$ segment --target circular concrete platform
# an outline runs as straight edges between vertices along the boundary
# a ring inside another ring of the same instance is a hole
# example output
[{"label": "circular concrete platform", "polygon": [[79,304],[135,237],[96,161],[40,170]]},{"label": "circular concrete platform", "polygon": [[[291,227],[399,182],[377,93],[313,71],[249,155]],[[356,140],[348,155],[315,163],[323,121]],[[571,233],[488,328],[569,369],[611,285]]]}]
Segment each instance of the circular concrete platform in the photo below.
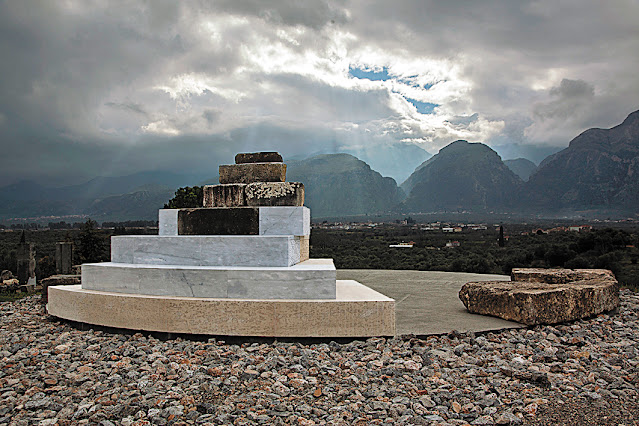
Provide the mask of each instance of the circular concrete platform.
[{"label": "circular concrete platform", "polygon": [[368,270],[337,270],[337,280],[353,279],[395,300],[396,316],[396,329],[398,335],[407,334],[423,335],[447,333],[454,330],[461,331],[484,331],[524,327],[522,324],[493,317],[469,313],[458,297],[459,291],[466,282],[479,281],[510,280],[510,276],[431,271]]},{"label": "circular concrete platform", "polygon": [[47,310],[50,315],[77,322],[106,327],[156,332],[207,335],[271,337],[362,337],[395,335],[395,312],[393,300],[353,280],[337,280],[335,299],[260,299],[214,298],[133,294],[84,289],[79,285],[49,287]]}]

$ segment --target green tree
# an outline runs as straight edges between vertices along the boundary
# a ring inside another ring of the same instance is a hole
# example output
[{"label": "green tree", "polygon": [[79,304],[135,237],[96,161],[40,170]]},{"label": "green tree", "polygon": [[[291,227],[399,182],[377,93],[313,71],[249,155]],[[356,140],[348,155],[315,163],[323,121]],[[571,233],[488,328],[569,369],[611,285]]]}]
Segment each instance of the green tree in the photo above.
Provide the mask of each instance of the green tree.
[{"label": "green tree", "polygon": [[89,218],[82,227],[79,237],[79,256],[82,262],[85,263],[100,262],[104,260],[105,254],[105,243],[103,238],[97,230],[97,222]]},{"label": "green tree", "polygon": [[180,188],[175,192],[175,196],[164,205],[164,209],[191,208],[203,207],[203,186],[194,186],[192,187],[184,187]]}]

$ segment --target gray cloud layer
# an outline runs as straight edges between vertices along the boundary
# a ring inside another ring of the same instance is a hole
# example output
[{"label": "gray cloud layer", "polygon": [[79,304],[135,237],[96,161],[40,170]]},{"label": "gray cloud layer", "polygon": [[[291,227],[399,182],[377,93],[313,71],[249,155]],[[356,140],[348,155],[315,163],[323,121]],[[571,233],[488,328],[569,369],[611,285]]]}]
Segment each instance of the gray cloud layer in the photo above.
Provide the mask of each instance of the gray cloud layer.
[{"label": "gray cloud layer", "polygon": [[[320,1],[301,3],[294,0],[193,2],[154,1],[148,2],[95,1],[41,2],[0,2],[0,139],[6,160],[0,172],[0,185],[24,178],[72,180],[99,174],[121,174],[152,169],[212,171],[239,150],[276,149],[289,156],[322,151],[381,152],[396,144],[415,143],[432,152],[459,138],[502,146],[548,145],[567,146],[570,139],[588,127],[611,127],[639,106],[639,80],[635,77],[639,64],[639,4],[635,1],[565,0],[467,2],[463,1]],[[351,68],[388,73],[387,81],[360,80],[348,74]],[[408,99],[438,105],[431,114],[421,114]]]}]

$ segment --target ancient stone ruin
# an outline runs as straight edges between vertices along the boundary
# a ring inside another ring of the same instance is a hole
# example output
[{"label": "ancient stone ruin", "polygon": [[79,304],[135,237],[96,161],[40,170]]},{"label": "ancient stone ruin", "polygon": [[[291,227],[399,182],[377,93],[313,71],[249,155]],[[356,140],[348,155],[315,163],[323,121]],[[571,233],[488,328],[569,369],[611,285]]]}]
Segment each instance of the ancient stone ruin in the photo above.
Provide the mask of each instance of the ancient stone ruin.
[{"label": "ancient stone ruin", "polygon": [[21,286],[26,286],[28,285],[35,286],[36,277],[35,274],[36,264],[35,255],[35,251],[33,243],[27,243],[24,231],[22,233],[20,242],[17,248],[16,256],[17,258],[17,278]]},{"label": "ancient stone ruin", "polygon": [[56,245],[55,257],[56,269],[56,274],[69,275],[73,273],[74,242],[64,241],[66,242],[57,242]]},{"label": "ancient stone ruin", "polygon": [[468,282],[462,288],[458,296],[470,312],[498,317],[530,325],[545,324],[553,324],[585,318],[604,312],[616,309],[619,305],[619,285],[611,271],[598,269],[549,269],[521,268],[512,270],[511,281]]},{"label": "ancient stone ruin", "polygon": [[204,187],[204,205],[200,208],[164,209],[159,211],[159,236],[113,236],[111,244],[111,263],[83,264],[81,285],[49,287],[48,313],[80,322],[132,329],[195,334],[300,337],[323,337],[395,335],[395,306],[393,300],[355,281],[337,281],[332,259],[309,259],[310,211],[304,204],[304,184],[286,181],[286,166],[277,152],[237,154],[235,164],[219,166],[220,184]]}]

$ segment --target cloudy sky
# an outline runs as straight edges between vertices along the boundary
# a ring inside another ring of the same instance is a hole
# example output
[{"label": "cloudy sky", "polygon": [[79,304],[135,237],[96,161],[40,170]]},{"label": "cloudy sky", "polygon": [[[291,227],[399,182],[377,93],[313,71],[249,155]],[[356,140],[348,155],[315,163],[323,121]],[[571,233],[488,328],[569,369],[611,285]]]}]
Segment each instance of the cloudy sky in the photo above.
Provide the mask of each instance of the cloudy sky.
[{"label": "cloudy sky", "polygon": [[240,151],[277,150],[290,158],[318,152],[369,152],[369,156],[414,143],[432,153],[456,139],[484,142],[496,148],[505,159],[523,154],[538,162],[542,153],[565,147],[574,136],[590,127],[610,127],[620,123],[631,112],[639,108],[639,0],[440,1],[295,1],[291,0],[161,1],[58,1],[0,0],[0,141],[4,160],[0,169],[0,185],[26,179],[61,183],[98,175],[123,175],[144,170],[207,172]]}]

